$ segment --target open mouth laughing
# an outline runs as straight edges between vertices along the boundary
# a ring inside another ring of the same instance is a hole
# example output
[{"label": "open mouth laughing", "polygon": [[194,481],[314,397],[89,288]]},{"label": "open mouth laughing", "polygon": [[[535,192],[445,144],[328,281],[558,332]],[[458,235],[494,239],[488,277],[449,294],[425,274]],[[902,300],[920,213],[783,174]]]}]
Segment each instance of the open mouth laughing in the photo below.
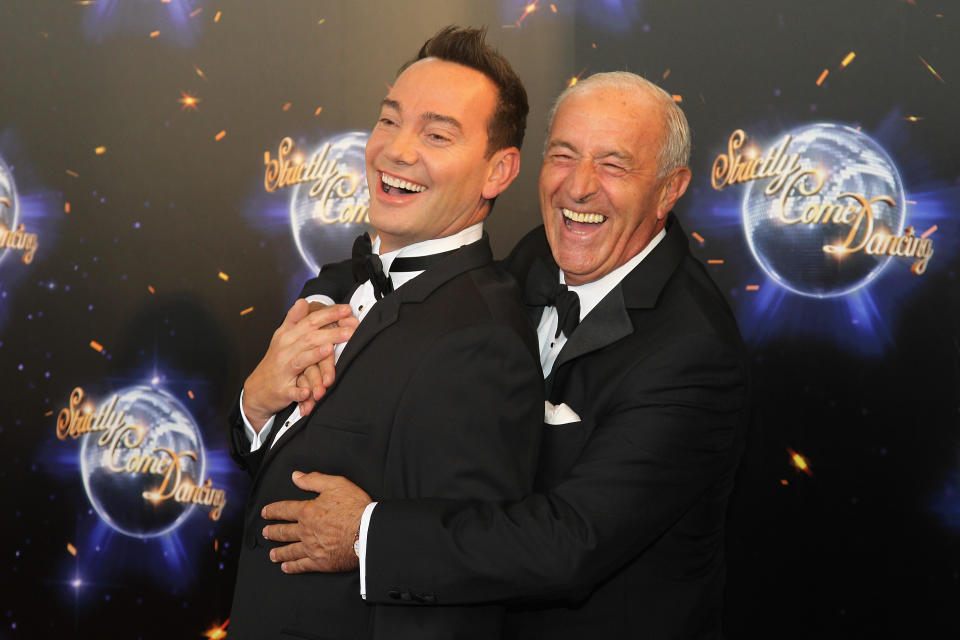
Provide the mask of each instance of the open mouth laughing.
[{"label": "open mouth laughing", "polygon": [[575,233],[585,233],[596,228],[605,222],[607,218],[599,213],[583,212],[579,212],[564,208],[560,208],[566,228]]},{"label": "open mouth laughing", "polygon": [[380,177],[380,184],[383,192],[390,195],[409,195],[425,191],[428,187],[398,177],[381,172],[378,172]]}]

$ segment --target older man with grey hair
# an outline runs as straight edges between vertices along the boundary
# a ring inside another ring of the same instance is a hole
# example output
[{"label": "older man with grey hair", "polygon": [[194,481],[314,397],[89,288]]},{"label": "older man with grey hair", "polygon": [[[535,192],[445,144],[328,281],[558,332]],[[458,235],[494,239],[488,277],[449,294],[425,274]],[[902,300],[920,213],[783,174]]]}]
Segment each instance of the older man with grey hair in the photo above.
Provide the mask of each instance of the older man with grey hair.
[{"label": "older man with grey hair", "polygon": [[468,503],[438,499],[373,502],[345,478],[310,474],[318,499],[300,504],[299,530],[276,524],[264,534],[292,544],[274,550],[286,572],[345,570],[343,547],[354,542],[340,532],[358,530],[356,545],[369,601],[410,605],[509,602],[512,606],[504,636],[520,638],[719,638],[724,578],[723,539],[725,512],[749,419],[748,367],[734,316],[701,264],[689,253],[687,236],[670,210],[689,185],[690,134],[684,114],[667,93],[637,75],[615,71],[595,75],[561,93],[552,111],[539,182],[539,197],[544,225],[523,238],[504,263],[518,282],[537,327],[547,398],[543,441],[535,493],[513,503]]}]

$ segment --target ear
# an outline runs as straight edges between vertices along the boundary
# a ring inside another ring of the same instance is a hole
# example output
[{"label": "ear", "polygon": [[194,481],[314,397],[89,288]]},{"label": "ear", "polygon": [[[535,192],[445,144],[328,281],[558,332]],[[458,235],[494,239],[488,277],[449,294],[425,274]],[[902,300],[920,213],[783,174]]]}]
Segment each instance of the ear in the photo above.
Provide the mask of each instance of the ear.
[{"label": "ear", "polygon": [[520,151],[515,147],[509,147],[495,152],[490,158],[488,166],[488,175],[483,187],[481,195],[484,199],[491,200],[504,191],[518,175],[520,166]]},{"label": "ear", "polygon": [[664,221],[678,199],[684,194],[690,182],[692,174],[688,167],[679,167],[671,172],[664,180],[657,211],[657,218]]}]

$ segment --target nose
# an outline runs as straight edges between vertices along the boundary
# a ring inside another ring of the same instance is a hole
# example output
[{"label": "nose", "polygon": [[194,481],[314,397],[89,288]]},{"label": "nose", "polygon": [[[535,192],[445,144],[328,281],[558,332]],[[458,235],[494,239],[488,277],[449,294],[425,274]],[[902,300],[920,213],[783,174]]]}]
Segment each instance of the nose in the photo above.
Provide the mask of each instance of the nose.
[{"label": "nose", "polygon": [[597,192],[599,188],[596,172],[594,165],[589,159],[581,159],[577,164],[576,168],[568,176],[568,194],[575,200],[579,202],[583,202],[587,200]]},{"label": "nose", "polygon": [[386,145],[384,149],[384,154],[387,159],[394,163],[406,165],[411,165],[417,163],[418,155],[416,148],[416,137],[415,133],[401,128],[391,138]]}]

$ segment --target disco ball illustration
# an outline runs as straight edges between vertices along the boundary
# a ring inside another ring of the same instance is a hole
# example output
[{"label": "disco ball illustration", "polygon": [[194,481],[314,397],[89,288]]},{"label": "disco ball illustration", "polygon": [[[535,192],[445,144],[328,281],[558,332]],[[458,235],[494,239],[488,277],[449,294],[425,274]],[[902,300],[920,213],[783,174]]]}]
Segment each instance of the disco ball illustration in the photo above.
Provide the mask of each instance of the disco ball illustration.
[{"label": "disco ball illustration", "polygon": [[[0,226],[0,231],[16,231],[18,221],[19,207],[16,189],[11,170],[5,163],[2,157],[0,157],[0,222],[4,226]],[[0,248],[0,261],[2,261],[10,249],[6,248]]]},{"label": "disco ball illustration", "polygon": [[[839,255],[825,252],[823,246],[842,244],[850,232],[851,225],[828,223],[803,223],[787,224],[781,219],[780,192],[769,196],[764,191],[770,179],[749,181],[743,197],[742,213],[746,237],[756,260],[768,275],[787,289],[803,295],[822,298],[844,295],[859,288],[877,276],[892,257],[885,255],[869,255],[862,250]],[[815,169],[825,176],[821,191],[807,197],[792,188],[784,203],[790,219],[798,217],[812,204],[855,204],[855,200],[840,195],[847,193],[861,194],[868,200],[880,196],[889,196],[895,205],[877,201],[872,204],[874,233],[880,231],[889,235],[901,235],[905,217],[905,193],[898,170],[883,149],[867,135],[850,127],[831,123],[817,123],[799,127],[787,133],[792,137],[785,154],[797,154],[804,170]],[[867,224],[864,218],[852,246],[859,244]],[[814,180],[808,176],[806,190],[813,186]]]},{"label": "disco ball illustration", "polygon": [[176,466],[161,494],[167,499],[159,499],[156,494],[162,487],[165,474],[150,471],[163,469],[155,464],[170,463],[175,454],[179,461],[179,481],[201,486],[205,465],[203,444],[199,430],[191,415],[177,399],[166,391],[145,386],[134,386],[118,391],[115,413],[124,412],[126,425],[136,427],[125,431],[116,430],[112,439],[104,446],[97,441],[107,432],[93,432],[84,436],[80,452],[81,471],[87,495],[101,519],[116,530],[126,535],[143,538],[161,535],[179,526],[193,508],[193,504],[177,502],[172,496],[177,480]]},{"label": "disco ball illustration", "polygon": [[365,220],[370,199],[365,177],[365,148],[369,132],[354,131],[332,137],[314,149],[306,159],[308,161],[316,155],[322,155],[325,147],[330,144],[325,156],[325,162],[336,162],[338,178],[331,180],[317,191],[316,181],[299,183],[293,189],[290,206],[292,232],[298,249],[303,259],[312,272],[317,273],[322,265],[349,257],[353,242],[357,236],[371,228]]}]

